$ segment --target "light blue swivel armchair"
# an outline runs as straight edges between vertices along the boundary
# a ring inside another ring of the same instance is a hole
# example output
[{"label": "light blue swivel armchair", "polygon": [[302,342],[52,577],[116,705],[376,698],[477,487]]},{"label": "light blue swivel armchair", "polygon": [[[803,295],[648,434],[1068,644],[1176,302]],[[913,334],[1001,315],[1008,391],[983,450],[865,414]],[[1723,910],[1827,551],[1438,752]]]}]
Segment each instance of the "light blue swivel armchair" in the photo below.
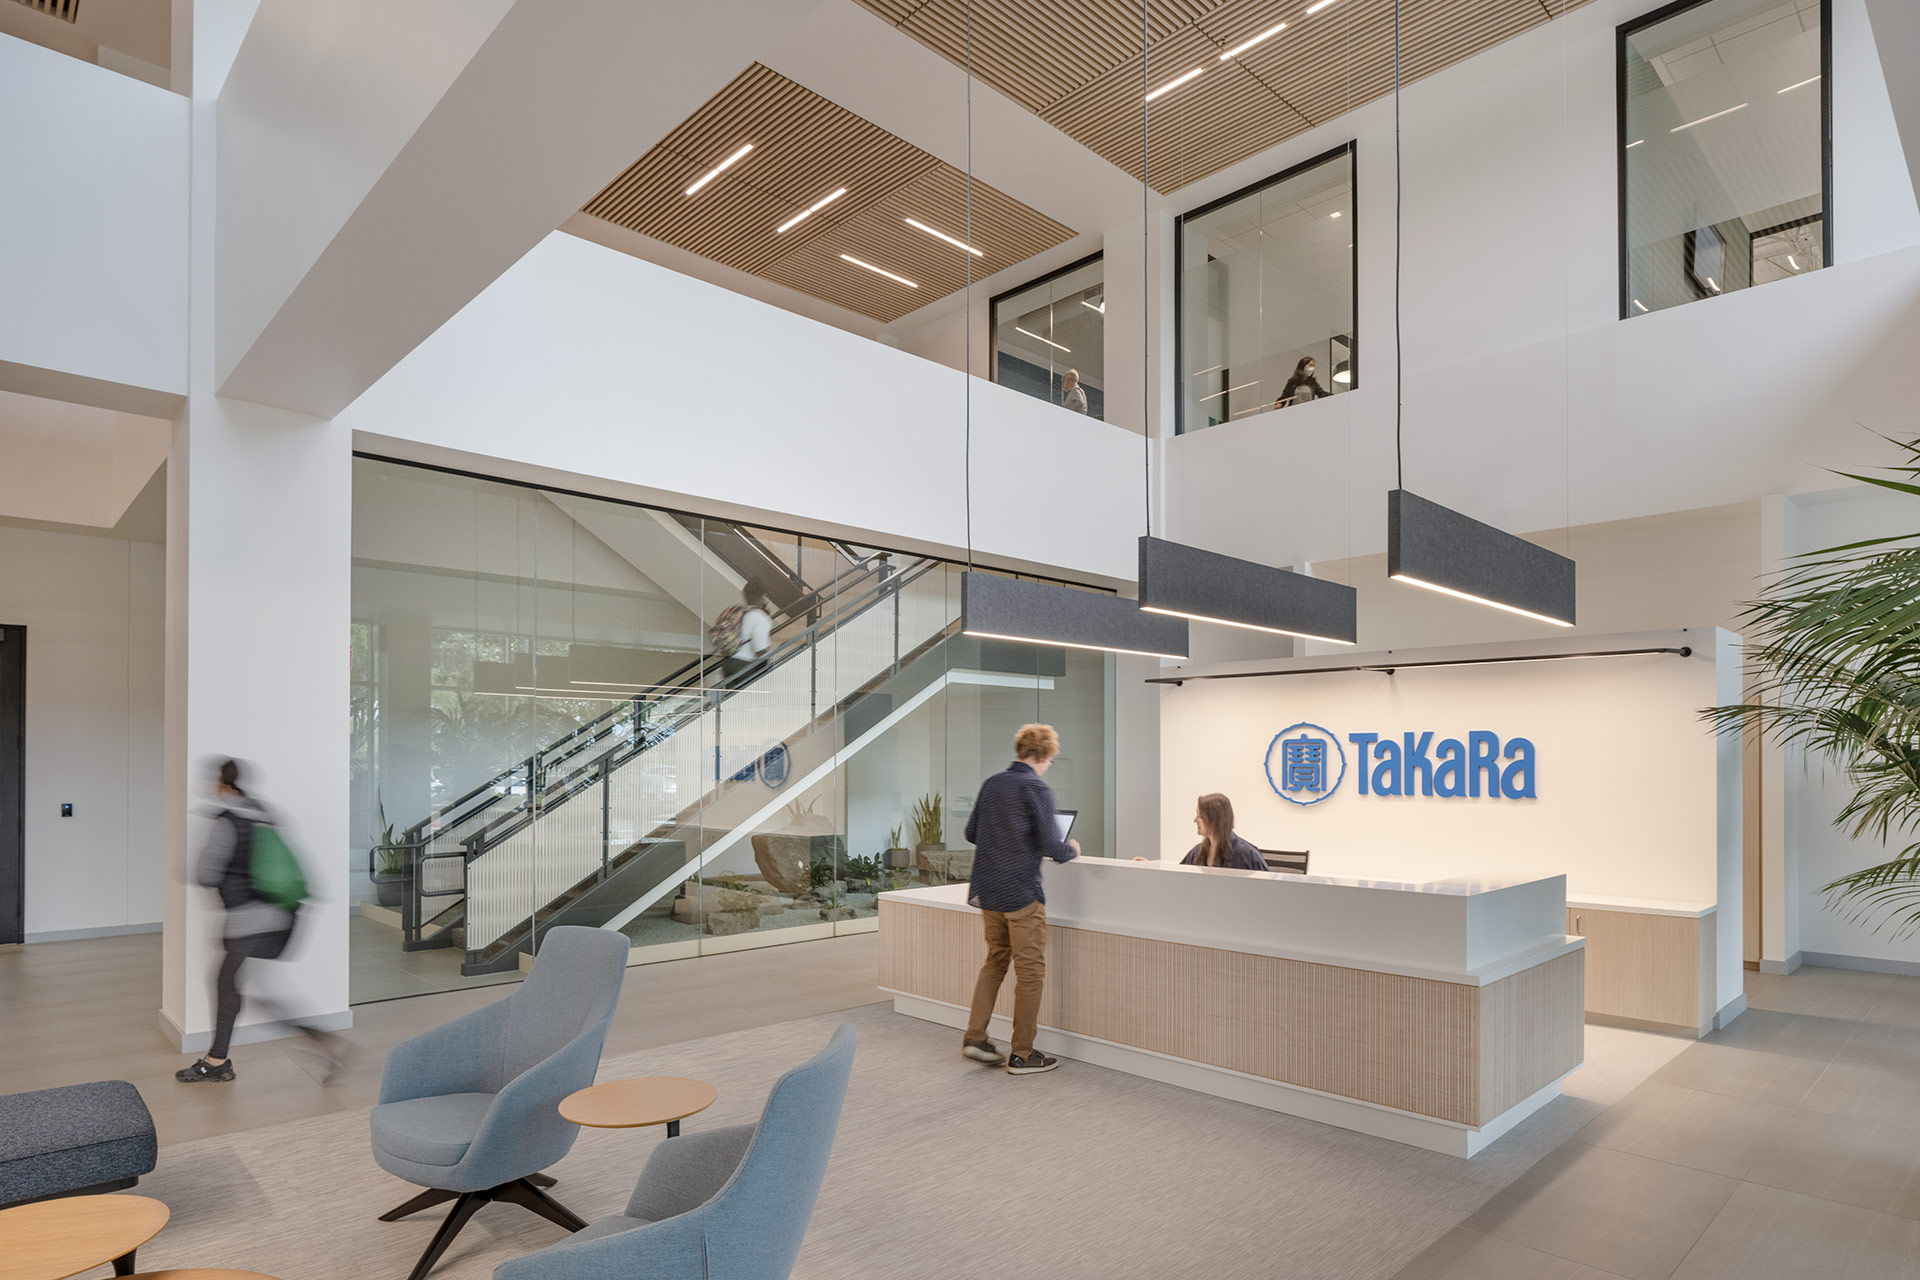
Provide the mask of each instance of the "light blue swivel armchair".
[{"label": "light blue swivel armchair", "polygon": [[557,1106],[568,1094],[592,1084],[624,976],[630,943],[620,933],[592,928],[556,927],[547,933],[528,975],[509,997],[397,1045],[385,1062],[379,1102],[370,1113],[373,1153],[383,1170],[428,1189],[380,1218],[391,1222],[445,1201],[456,1202],[411,1273],[411,1280],[423,1280],[464,1225],[490,1200],[518,1204],[574,1232],[587,1225],[544,1191],[554,1180],[539,1172],[565,1156],[577,1138],[578,1127],[560,1117]]},{"label": "light blue swivel armchair", "polygon": [[597,1221],[564,1242],[496,1267],[493,1280],[777,1280],[790,1274],[809,1223],[827,1165],[850,1076],[856,1041],[854,1027],[842,1024],[820,1055],[781,1076],[771,1091],[758,1124],[728,1127],[662,1140],[645,1166],[625,1213]]}]

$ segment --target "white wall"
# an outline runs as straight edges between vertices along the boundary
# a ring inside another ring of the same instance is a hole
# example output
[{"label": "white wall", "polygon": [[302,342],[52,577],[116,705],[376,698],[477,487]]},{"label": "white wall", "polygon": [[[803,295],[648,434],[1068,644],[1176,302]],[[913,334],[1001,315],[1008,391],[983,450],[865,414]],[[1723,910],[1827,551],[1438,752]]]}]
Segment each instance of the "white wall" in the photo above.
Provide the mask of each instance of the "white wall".
[{"label": "white wall", "polygon": [[[109,537],[0,526],[0,625],[26,628],[27,657],[25,930],[29,941],[76,932],[109,932],[133,926],[157,926],[161,916],[161,806],[164,574],[164,547]],[[61,803],[73,803],[74,817],[59,817]]]},{"label": "white wall", "polygon": [[[1567,894],[1718,905],[1718,1009],[1739,996],[1741,963],[1741,784],[1738,740],[1724,740],[1699,718],[1699,710],[1739,690],[1740,650],[1736,636],[1707,627],[1557,641],[1401,651],[1402,660],[1517,653],[1692,646],[1690,658],[1667,654],[1523,663],[1191,681],[1162,688],[1160,857],[1177,859],[1195,844],[1191,818],[1196,795],[1224,791],[1234,802],[1238,832],[1261,848],[1310,850],[1313,874],[1421,881],[1467,875],[1567,875]],[[1407,732],[1466,741],[1471,730],[1492,730],[1504,743],[1521,736],[1536,747],[1536,799],[1359,794],[1359,754],[1347,735],[1371,732],[1400,743]],[[1327,800],[1305,807],[1282,798],[1267,780],[1266,757],[1276,735],[1302,721],[1334,733],[1346,755],[1346,775]],[[1228,664],[1227,670],[1370,662],[1378,653],[1282,664]]]},{"label": "white wall", "polygon": [[[967,544],[965,383],[959,372],[557,232],[532,251],[354,403],[346,415],[362,447],[423,461],[486,459],[481,470],[520,478],[564,480],[614,496],[694,506],[720,516],[784,516],[815,531],[860,534],[909,550],[963,551]],[[1112,495],[1137,493],[1141,462],[1138,437],[977,379],[972,382],[972,527],[974,548],[1007,561],[1126,581],[1133,573],[1140,509]]]},{"label": "white wall", "polygon": [[186,389],[187,101],[166,91],[10,36],[0,36],[0,112],[17,124],[0,133],[0,165],[7,196],[0,203],[0,299],[0,362],[178,396]]},{"label": "white wall", "polygon": [[[1697,508],[1831,485],[1817,467],[1878,457],[1860,423],[1891,430],[1907,411],[1903,352],[1920,340],[1920,223],[1860,0],[1834,4],[1835,267],[1799,278],[1622,322],[1617,319],[1614,26],[1651,3],[1601,0],[1404,91],[1405,485],[1510,530],[1542,529]],[[1383,100],[1185,190],[1192,206],[1357,136],[1361,384],[1352,394],[1171,441],[1173,533],[1194,543],[1282,564],[1377,552],[1385,546],[1384,492],[1395,484],[1392,304],[1393,172],[1392,103]]]}]

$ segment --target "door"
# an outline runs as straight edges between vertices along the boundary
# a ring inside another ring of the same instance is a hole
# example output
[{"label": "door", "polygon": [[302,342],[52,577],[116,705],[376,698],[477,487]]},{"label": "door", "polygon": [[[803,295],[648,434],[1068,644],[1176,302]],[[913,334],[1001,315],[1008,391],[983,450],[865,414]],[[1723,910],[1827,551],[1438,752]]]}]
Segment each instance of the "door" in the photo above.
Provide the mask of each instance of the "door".
[{"label": "door", "polygon": [[26,628],[0,625],[0,944],[24,942],[24,845],[25,770]]}]

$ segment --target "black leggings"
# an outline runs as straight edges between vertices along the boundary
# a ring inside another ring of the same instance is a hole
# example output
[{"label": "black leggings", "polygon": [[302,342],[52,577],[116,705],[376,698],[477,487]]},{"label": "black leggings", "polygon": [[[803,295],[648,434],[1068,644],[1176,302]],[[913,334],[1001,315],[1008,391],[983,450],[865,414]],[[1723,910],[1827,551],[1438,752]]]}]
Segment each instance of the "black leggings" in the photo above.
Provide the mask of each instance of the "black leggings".
[{"label": "black leggings", "polygon": [[216,1030],[207,1056],[222,1059],[228,1056],[232,1034],[244,1003],[239,984],[240,969],[248,959],[277,957],[283,952],[291,934],[291,929],[226,939],[224,956],[216,980]]}]

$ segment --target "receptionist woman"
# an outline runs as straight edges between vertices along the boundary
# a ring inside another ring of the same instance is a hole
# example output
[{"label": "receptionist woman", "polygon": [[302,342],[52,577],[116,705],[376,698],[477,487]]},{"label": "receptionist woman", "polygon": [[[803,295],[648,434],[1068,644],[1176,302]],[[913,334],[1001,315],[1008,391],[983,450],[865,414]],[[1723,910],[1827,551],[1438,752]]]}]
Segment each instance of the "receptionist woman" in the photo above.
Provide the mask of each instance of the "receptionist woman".
[{"label": "receptionist woman", "polygon": [[1183,860],[1181,865],[1265,871],[1269,869],[1258,849],[1234,833],[1234,816],[1231,802],[1224,794],[1210,793],[1199,797],[1194,822],[1201,840]]}]

